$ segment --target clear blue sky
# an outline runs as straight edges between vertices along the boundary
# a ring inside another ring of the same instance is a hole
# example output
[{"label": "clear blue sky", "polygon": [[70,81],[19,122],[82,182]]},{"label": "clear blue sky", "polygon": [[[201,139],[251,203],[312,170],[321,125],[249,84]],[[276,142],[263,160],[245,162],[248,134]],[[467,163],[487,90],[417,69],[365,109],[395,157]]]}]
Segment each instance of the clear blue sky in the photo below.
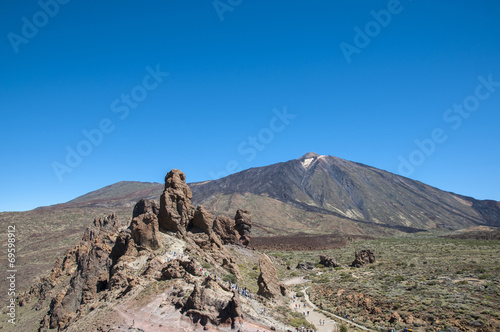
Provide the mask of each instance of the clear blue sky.
[{"label": "clear blue sky", "polygon": [[[0,4],[0,98],[1,116],[0,211],[24,210],[65,201],[121,180],[161,182],[167,171],[176,167],[186,172],[189,181],[200,181],[223,175],[224,171],[261,166],[297,158],[309,151],[336,156],[400,174],[446,190],[483,199],[500,199],[500,85],[500,19],[499,1],[391,1],[267,1],[231,0],[211,1],[61,1],[56,8],[54,0],[30,1],[5,1]],[[451,108],[465,104],[470,111]],[[92,141],[83,132],[92,133]]]}]

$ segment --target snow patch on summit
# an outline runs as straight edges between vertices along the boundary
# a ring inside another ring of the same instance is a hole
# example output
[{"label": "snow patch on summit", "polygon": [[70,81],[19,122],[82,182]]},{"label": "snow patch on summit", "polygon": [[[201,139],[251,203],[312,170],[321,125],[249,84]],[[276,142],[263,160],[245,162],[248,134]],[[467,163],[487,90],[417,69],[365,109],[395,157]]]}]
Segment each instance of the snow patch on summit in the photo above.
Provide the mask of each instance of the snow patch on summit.
[{"label": "snow patch on summit", "polygon": [[315,158],[306,158],[308,159],[304,159],[302,162],[302,164],[304,168],[308,168],[308,167],[312,162]]}]

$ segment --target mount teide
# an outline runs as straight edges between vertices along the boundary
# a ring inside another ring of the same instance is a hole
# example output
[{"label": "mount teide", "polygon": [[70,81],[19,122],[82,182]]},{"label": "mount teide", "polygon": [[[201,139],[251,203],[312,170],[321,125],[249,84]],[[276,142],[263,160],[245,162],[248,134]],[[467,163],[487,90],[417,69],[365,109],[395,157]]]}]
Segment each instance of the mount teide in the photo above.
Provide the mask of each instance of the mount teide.
[{"label": "mount teide", "polygon": [[308,153],[298,159],[263,167],[249,169],[218,180],[191,184],[195,201],[219,212],[234,210],[233,200],[255,212],[254,220],[270,231],[284,223],[272,219],[279,209],[288,214],[289,224],[284,233],[302,229],[307,232],[334,230],[357,232],[371,231],[371,227],[393,228],[405,231],[439,228],[457,229],[478,225],[500,226],[500,203],[495,201],[482,201],[437,189],[426,184],[365,165],[330,156],[320,156],[315,153]]}]

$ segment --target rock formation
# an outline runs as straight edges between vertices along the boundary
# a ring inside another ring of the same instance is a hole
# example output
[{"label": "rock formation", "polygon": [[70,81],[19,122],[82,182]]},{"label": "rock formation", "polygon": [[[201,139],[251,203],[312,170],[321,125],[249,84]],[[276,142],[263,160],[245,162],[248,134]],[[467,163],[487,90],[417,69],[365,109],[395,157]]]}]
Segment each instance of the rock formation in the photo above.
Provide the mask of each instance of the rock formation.
[{"label": "rock formation", "polygon": [[165,176],[165,189],[160,198],[160,208],[158,216],[160,230],[177,232],[185,234],[189,221],[193,218],[195,210],[194,206],[191,204],[192,194],[191,190],[187,184],[185,174],[179,170],[173,169]]},{"label": "rock formation", "polygon": [[374,263],[375,261],[375,256],[373,251],[369,249],[362,249],[364,250],[356,251],[355,254],[355,258],[351,265],[351,266],[356,267],[360,267],[363,265],[370,263]]},{"label": "rock formation", "polygon": [[133,214],[132,218],[134,218],[142,214],[148,213],[149,212],[155,215],[159,215],[159,203],[156,201],[145,199],[140,199],[135,205],[133,210]]},{"label": "rock formation", "polygon": [[[222,276],[229,273],[241,279],[239,269],[233,256],[223,244],[239,244],[245,246],[250,242],[251,218],[247,210],[237,210],[234,220],[224,216],[213,217],[211,213],[200,205],[195,209],[191,202],[191,191],[185,181],[185,174],[178,170],[171,170],[165,178],[165,189],[158,203],[145,199],[138,201],[134,208],[131,222],[128,228],[123,228],[114,213],[106,218],[96,218],[85,231],[80,244],[73,249],[66,252],[65,257],[56,261],[51,275],[32,287],[30,291],[19,297],[20,305],[27,305],[32,298],[39,298],[35,308],[42,308],[42,303],[50,299],[50,308],[40,324],[40,329],[52,329],[65,330],[93,310],[102,302],[123,297],[154,281],[171,280],[187,291],[194,284],[194,288],[189,296],[183,291],[169,295],[172,303],[179,305],[184,313],[192,319],[194,323],[207,324],[229,324],[233,327],[243,316],[238,293],[226,288],[221,280],[203,272],[202,265],[196,259],[201,259],[219,270]],[[278,279],[272,261],[265,255],[260,259],[261,273],[259,280],[259,293],[269,297],[278,297],[285,289]],[[171,246],[175,242],[184,249],[182,255],[169,254],[164,246]]]},{"label": "rock formation", "polygon": [[107,217],[103,218],[95,218],[93,222],[86,229],[82,237],[82,241],[92,241],[97,238],[100,234],[105,233],[112,233],[117,231],[121,226],[119,221],[115,214],[112,214]]},{"label": "rock formation", "polygon": [[138,246],[155,250],[159,248],[160,246],[158,239],[159,233],[159,225],[157,216],[152,212],[148,211],[133,218],[130,225],[131,235],[134,241]]},{"label": "rock formation", "polygon": [[210,212],[203,208],[203,206],[199,205],[196,209],[193,219],[191,223],[190,231],[193,232],[200,231],[205,233],[208,234],[212,232],[213,224],[214,220],[212,215]]},{"label": "rock formation", "polygon": [[334,267],[339,267],[342,265],[335,261],[336,260],[332,257],[329,257],[325,255],[321,255],[320,258],[320,264],[321,264],[326,267],[331,267],[336,268]]},{"label": "rock formation", "polygon": [[240,237],[238,243],[244,246],[248,246],[250,240],[251,226],[251,216],[250,212],[246,210],[238,209],[235,216],[235,230],[239,233]]},{"label": "rock formation", "polygon": [[270,259],[266,254],[262,254],[259,259],[260,274],[258,278],[258,283],[259,289],[257,294],[270,299],[279,299],[281,295],[286,295],[286,289],[284,285],[279,281],[276,270],[273,263]]},{"label": "rock formation", "polygon": [[229,323],[234,328],[237,322],[243,318],[238,292],[233,291],[231,295],[226,295],[226,293],[221,293],[221,289],[219,285],[212,280],[206,279],[203,285],[196,283],[192,292],[182,308],[186,315],[192,318],[194,323],[199,323],[204,326],[209,322],[215,325]]},{"label": "rock formation", "polygon": [[239,232],[235,228],[235,220],[232,219],[226,216],[217,216],[213,223],[213,229],[215,233],[219,235],[220,238],[224,244],[233,244],[238,242],[240,236]]},{"label": "rock formation", "polygon": [[54,284],[58,283],[64,274],[71,275],[70,287],[62,289],[52,300],[50,306],[50,310],[46,318],[42,321],[41,328],[62,329],[66,327],[82,313],[77,310],[80,306],[91,302],[97,298],[99,293],[107,289],[110,275],[109,270],[112,265],[112,260],[110,256],[114,242],[110,234],[111,230],[116,230],[120,224],[115,215],[111,215],[103,219],[95,219],[93,223],[85,232],[80,245],[73,249],[67,252],[63,261],[69,263],[62,265],[58,264],[54,267],[53,272],[57,271],[56,268],[60,270],[59,276],[55,276]]}]

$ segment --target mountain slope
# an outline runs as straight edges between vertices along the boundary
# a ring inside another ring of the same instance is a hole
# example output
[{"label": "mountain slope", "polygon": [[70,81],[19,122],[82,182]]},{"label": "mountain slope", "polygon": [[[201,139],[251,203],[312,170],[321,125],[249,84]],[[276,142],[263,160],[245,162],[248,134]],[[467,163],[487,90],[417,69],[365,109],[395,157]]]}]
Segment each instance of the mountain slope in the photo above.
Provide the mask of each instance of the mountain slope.
[{"label": "mountain slope", "polygon": [[231,195],[235,194],[246,195],[250,194],[268,197],[309,212],[331,215],[347,220],[421,229],[444,228],[456,229],[477,225],[487,225],[500,226],[500,207],[497,201],[479,201],[472,198],[446,192],[419,182],[365,165],[330,156],[320,156],[314,153],[309,153],[298,159],[263,167],[249,169],[217,180],[199,184],[191,184],[195,204],[207,204],[215,194]]}]

